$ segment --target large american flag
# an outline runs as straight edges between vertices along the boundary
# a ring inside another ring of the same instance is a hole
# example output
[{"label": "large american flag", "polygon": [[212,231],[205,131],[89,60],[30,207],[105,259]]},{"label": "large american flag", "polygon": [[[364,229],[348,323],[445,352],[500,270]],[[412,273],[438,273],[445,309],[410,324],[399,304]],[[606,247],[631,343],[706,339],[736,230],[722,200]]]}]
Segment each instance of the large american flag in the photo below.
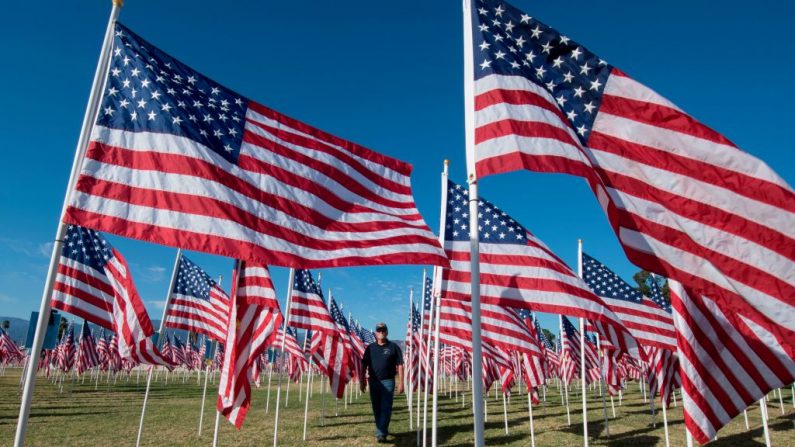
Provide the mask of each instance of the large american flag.
[{"label": "large american flag", "polygon": [[236,428],[240,429],[250,408],[251,396],[251,372],[257,359],[274,342],[278,330],[283,320],[267,266],[261,264],[238,261],[233,277],[233,285],[232,296],[236,298],[227,318],[230,329],[223,342],[225,346],[223,365],[218,392],[217,408]]},{"label": "large american flag", "polygon": [[75,225],[69,225],[65,234],[51,301],[52,307],[78,316],[121,335],[117,341],[119,355],[137,362],[158,365],[169,365],[154,345],[151,337],[154,331],[143,302],[136,289],[127,263],[120,253],[107,242],[99,232]]},{"label": "large american flag", "polygon": [[78,345],[77,359],[75,368],[78,375],[86,371],[99,365],[99,360],[96,345],[87,321],[84,320],[81,331],[81,336]]},{"label": "large american flag", "polygon": [[728,139],[693,119],[669,101],[633,79],[566,36],[500,0],[483,0],[474,5],[468,2],[464,18],[473,24],[466,32],[470,36],[474,97],[468,97],[474,113],[474,147],[468,148],[468,163],[479,177],[519,169],[573,174],[586,178],[631,261],[642,268],[678,280],[733,311],[733,326],[746,337],[759,340],[759,329],[770,335],[769,341],[791,358],[795,357],[795,193],[790,186],[763,162],[737,148]]},{"label": "large american flag", "polygon": [[438,242],[413,203],[410,180],[411,166],[307,125],[250,100],[214,82],[140,38],[120,23],[116,23],[107,81],[83,166],[65,218],[68,222],[148,241],[240,259],[250,259],[277,265],[316,267],[379,264],[447,264]]},{"label": "large american flag", "polygon": [[787,351],[783,350],[772,333],[750,320],[744,320],[755,332],[755,337],[748,337],[736,328],[732,308],[727,308],[713,298],[688,291],[676,280],[668,280],[678,343],[677,355],[679,360],[685,425],[698,442],[705,443],[714,438],[717,431],[751,404],[757,401],[769,392],[795,381],[795,365]]},{"label": "large american flag", "polygon": [[230,301],[228,296],[221,288],[204,270],[182,254],[179,260],[176,278],[170,297],[166,314],[166,327],[181,329],[202,334],[221,342],[225,341],[227,334],[227,322],[230,306]]},{"label": "large american flag", "polygon": [[[531,308],[535,311],[585,317],[595,321],[601,333],[622,351],[629,352],[635,356],[639,355],[636,341],[617,316],[600,298],[596,296],[580,278],[541,241],[505,212],[481,197],[478,201],[481,299],[483,304],[499,305],[520,308]],[[444,245],[452,267],[442,272],[442,297],[469,301],[471,296],[470,270],[469,195],[466,188],[449,181],[446,193],[447,201],[446,205]]]},{"label": "large american flag", "polygon": [[594,292],[614,311],[629,330],[642,345],[653,346],[672,351],[676,351],[676,338],[670,304],[665,301],[657,288],[652,289],[655,293],[650,297],[646,297],[637,289],[631,286],[595,258],[582,253],[583,279]]}]

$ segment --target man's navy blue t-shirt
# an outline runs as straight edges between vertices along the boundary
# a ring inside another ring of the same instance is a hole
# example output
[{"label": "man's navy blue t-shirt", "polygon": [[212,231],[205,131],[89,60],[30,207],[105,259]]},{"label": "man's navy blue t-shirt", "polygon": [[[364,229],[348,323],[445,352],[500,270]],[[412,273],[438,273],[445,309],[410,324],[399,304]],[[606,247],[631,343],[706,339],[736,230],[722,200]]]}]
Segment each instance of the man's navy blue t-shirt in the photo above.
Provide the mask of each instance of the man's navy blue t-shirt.
[{"label": "man's navy blue t-shirt", "polygon": [[402,353],[398,345],[388,340],[384,345],[378,345],[378,343],[371,343],[366,349],[363,356],[362,361],[363,368],[366,368],[369,372],[370,377],[380,380],[394,379],[397,372],[397,365],[403,365]]}]

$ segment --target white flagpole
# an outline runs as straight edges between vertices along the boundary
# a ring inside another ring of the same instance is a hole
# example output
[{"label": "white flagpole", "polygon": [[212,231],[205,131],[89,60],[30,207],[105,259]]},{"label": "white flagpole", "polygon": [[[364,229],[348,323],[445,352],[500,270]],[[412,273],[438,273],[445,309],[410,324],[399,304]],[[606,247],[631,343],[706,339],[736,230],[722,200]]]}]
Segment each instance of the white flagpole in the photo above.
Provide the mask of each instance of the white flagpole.
[{"label": "white flagpole", "polygon": [[759,400],[761,416],[763,425],[763,429],[766,447],[770,447],[771,443],[768,425],[768,419],[767,404],[764,396]]},{"label": "white flagpole", "polygon": [[[273,361],[268,362],[269,371],[268,376],[268,381],[266,395],[266,405],[265,414],[269,413],[269,409],[271,386],[271,382],[272,376],[275,360],[275,354]],[[266,349],[266,354],[268,351]]]},{"label": "white flagpole", "polygon": [[[204,411],[206,398],[206,394],[208,382],[210,365],[212,361],[205,361],[205,377],[203,393],[202,402],[198,427],[198,437],[201,437],[202,428]],[[217,341],[213,342],[212,356],[214,357],[215,353],[215,350],[217,350]]]},{"label": "white flagpole", "polygon": [[508,426],[507,409],[507,403],[506,394],[503,390],[502,395],[504,414],[504,421],[505,435],[509,434]]},{"label": "white flagpole", "polygon": [[[287,327],[289,319],[291,307],[291,296],[293,292],[293,285],[295,273],[295,269],[291,267],[288,277],[288,288],[285,309],[285,316],[283,322],[283,334],[280,350],[280,358],[283,357],[286,338]],[[276,447],[278,442],[278,431],[279,413],[280,399],[282,374],[278,374],[277,394],[274,429],[273,440],[273,446]]]},{"label": "white flagpole", "polygon": [[[423,269],[422,290],[422,304],[419,333],[418,339],[420,342],[420,350],[418,355],[419,359],[418,360],[419,364],[418,371],[422,371],[426,361],[429,344],[425,343],[425,348],[422,347],[425,315],[426,277],[427,273],[426,269]],[[420,389],[419,377],[417,381],[418,385],[416,403],[416,425],[416,445],[420,446],[420,397],[422,393]],[[425,374],[425,385],[422,389],[427,389],[428,372],[426,367]]]},{"label": "white flagpole", "polygon": [[[579,318],[580,340],[580,358],[582,402],[583,426],[583,443],[584,447],[588,447],[587,406],[586,377],[585,350],[585,327],[584,318]],[[582,240],[578,238],[578,276],[582,279]]]},{"label": "white flagpole", "polygon": [[218,445],[219,432],[220,422],[220,411],[216,411],[216,416],[214,428],[213,443],[213,447],[217,447]]},{"label": "white flagpole", "polygon": [[662,400],[661,398],[661,404],[663,416],[664,427],[665,443],[665,447],[670,447],[669,436],[668,422],[667,415],[666,403],[663,398]]},{"label": "white flagpole", "polygon": [[99,108],[99,104],[107,77],[115,23],[119,15],[124,0],[113,0],[111,10],[87,104],[68,182],[51,253],[47,276],[45,280],[33,342],[30,352],[30,366],[25,372],[25,380],[22,394],[19,414],[14,443],[15,447],[24,447],[35,382],[36,372],[51,311],[50,300],[52,295],[53,287],[67,226],[63,222],[63,217],[68,206],[76,182],[79,176],[93,123]]},{"label": "white flagpole", "polygon": [[473,75],[474,71],[471,0],[463,0],[464,66],[465,147],[469,188],[470,240],[472,326],[472,383],[474,419],[474,447],[484,447],[484,425],[483,402],[481,327],[480,304],[479,238],[478,227],[478,191],[474,155],[475,143],[474,96],[475,92]]},{"label": "white flagpole", "polygon": [[[424,391],[425,399],[423,413],[423,447],[427,447],[427,412],[429,385],[429,376],[432,376],[433,384],[432,403],[431,439],[432,445],[436,446],[437,424],[437,412],[438,384],[439,330],[442,269],[434,267],[431,292],[433,299],[429,317],[427,346],[425,360],[425,364],[428,365],[431,348],[431,332],[435,335],[433,351],[434,361],[432,372],[426,374]],[[449,161],[445,158],[441,178],[440,215],[439,239],[440,245],[444,245],[444,239],[446,220],[446,213],[448,186]]]},{"label": "white flagpole", "polygon": [[[312,382],[312,378],[313,370],[311,363],[312,359],[310,357],[309,362],[309,375],[307,379],[307,391],[305,397],[305,408],[303,428],[303,441],[306,441],[307,427],[308,408],[309,406],[310,394],[309,390],[311,386]],[[306,344],[306,335],[304,344]]]},{"label": "white flagpole", "polygon": [[[608,394],[607,385],[607,372],[605,368],[606,364],[606,358],[607,354],[601,350],[601,344],[600,335],[596,333],[597,353],[601,360],[600,371],[601,369],[600,391],[600,395],[602,399],[603,407],[603,414],[605,422],[606,432],[607,437],[610,437],[609,421],[608,419],[605,394]],[[611,397],[610,395],[612,405],[612,394]],[[615,413],[614,407],[612,412]]]},{"label": "white flagpole", "polygon": [[406,388],[405,386],[407,399],[410,430],[413,430],[413,414],[412,409],[413,397],[412,390],[414,378],[413,364],[414,344],[414,339],[413,335],[414,331],[413,322],[413,287],[411,287],[409,296],[410,300],[409,313],[409,330],[407,331],[409,335],[408,340],[405,341],[408,343],[408,374],[404,375],[408,378],[408,385]]},{"label": "white flagpole", "polygon": [[[163,344],[159,342],[162,338],[165,325],[166,316],[170,301],[171,296],[175,283],[181,257],[181,249],[178,249],[176,255],[168,290],[166,296],[158,334],[158,346]],[[147,378],[147,382],[140,420],[136,443],[136,447],[139,447],[141,440],[148,400],[152,378],[154,371],[154,365],[150,365],[149,368]]]},{"label": "white flagpole", "polygon": [[[435,298],[435,304],[436,308],[435,315],[434,342],[433,387],[432,404],[432,419],[431,444],[433,447],[437,447],[437,427],[438,405],[439,366],[439,353],[440,347],[439,334],[440,330],[439,326],[440,320],[440,308],[441,296],[439,293]],[[441,275],[441,269],[438,269],[436,274]]]},{"label": "white flagpole", "polygon": [[535,447],[534,425],[532,405],[532,388],[528,388],[528,403],[529,419],[530,427],[531,443],[531,447]]}]

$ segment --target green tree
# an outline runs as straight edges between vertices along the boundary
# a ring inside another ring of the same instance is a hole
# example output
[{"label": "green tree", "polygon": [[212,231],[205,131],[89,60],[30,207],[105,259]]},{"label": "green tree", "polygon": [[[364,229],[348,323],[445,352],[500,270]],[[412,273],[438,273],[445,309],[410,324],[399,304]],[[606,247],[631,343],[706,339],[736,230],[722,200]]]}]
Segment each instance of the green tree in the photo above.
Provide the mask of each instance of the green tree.
[{"label": "green tree", "polygon": [[640,292],[647,297],[651,295],[651,286],[654,282],[661,289],[663,297],[667,303],[670,303],[670,294],[667,280],[661,276],[653,275],[649,272],[645,270],[641,270],[633,275],[633,278],[638,285]]},{"label": "green tree", "polygon": [[57,339],[60,340],[63,335],[66,331],[68,327],[68,322],[65,318],[61,318],[60,320]]},{"label": "green tree", "polygon": [[2,322],[2,326],[3,330],[8,330],[10,326],[10,321],[8,320],[3,320]]},{"label": "green tree", "polygon": [[542,331],[545,337],[554,345],[556,336],[552,332],[545,328],[542,328]]}]

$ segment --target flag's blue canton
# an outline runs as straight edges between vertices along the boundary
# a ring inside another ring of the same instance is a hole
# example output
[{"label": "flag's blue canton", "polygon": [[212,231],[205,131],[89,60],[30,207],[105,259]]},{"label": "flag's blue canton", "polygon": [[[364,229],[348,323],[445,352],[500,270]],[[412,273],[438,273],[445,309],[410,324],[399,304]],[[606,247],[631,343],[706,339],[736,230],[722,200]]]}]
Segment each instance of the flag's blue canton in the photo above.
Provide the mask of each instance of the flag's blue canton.
[{"label": "flag's blue canton", "polygon": [[186,257],[187,256],[181,255],[177,275],[177,279],[174,285],[173,293],[189,296],[206,301],[210,301],[210,290],[216,283],[206,272]]},{"label": "flag's blue canton", "polygon": [[418,332],[419,330],[420,325],[421,321],[419,312],[417,309],[416,305],[412,306],[411,313],[412,332]]},{"label": "flag's blue canton", "polygon": [[[480,199],[478,205],[479,236],[481,242],[490,243],[517,244],[526,245],[528,231],[504,212],[488,201]],[[448,180],[447,209],[445,239],[449,241],[469,241],[469,198],[467,189]]]},{"label": "flag's blue canton", "polygon": [[295,329],[291,327],[288,326],[287,329],[287,334],[288,334],[292,336],[297,339],[297,333]]},{"label": "flag's blue canton", "polygon": [[643,298],[642,293],[637,289],[631,286],[608,268],[597,260],[583,252],[582,256],[583,272],[583,278],[588,286],[593,290],[596,295],[603,297],[641,303]]},{"label": "flag's blue canton", "polygon": [[114,256],[113,251],[113,247],[96,231],[74,225],[69,225],[66,232],[63,243],[62,256],[69,258],[99,271],[103,271],[105,264]]},{"label": "flag's blue canton", "polygon": [[296,269],[294,277],[294,281],[293,288],[303,293],[313,293],[323,298],[323,294],[320,286],[314,281],[310,271],[302,269]]},{"label": "flag's blue canton", "polygon": [[672,309],[670,304],[665,298],[663,294],[662,289],[658,284],[654,277],[649,277],[648,282],[649,287],[651,292],[649,298],[667,312],[672,314]]},{"label": "flag's blue canton", "polygon": [[375,337],[371,330],[361,327],[360,337],[365,344],[370,344],[376,342]]},{"label": "flag's blue canton", "polygon": [[519,312],[518,313],[519,316],[522,320],[527,319],[532,319],[532,313],[528,309],[520,308],[518,309],[514,309]]},{"label": "flag's blue canton", "polygon": [[579,336],[579,332],[577,330],[572,324],[566,317],[562,317],[562,322],[563,328],[565,332],[568,337],[577,337]]},{"label": "flag's blue canton", "polygon": [[97,120],[97,125],[137,132],[165,133],[186,137],[210,149],[232,163],[237,161],[242,139],[248,100],[200,74],[147,42],[117,22],[107,82]]},{"label": "flag's blue canton", "polygon": [[342,313],[335,300],[331,297],[331,307],[330,311],[331,315],[335,322],[345,328],[346,332],[350,331],[347,320]]},{"label": "flag's blue canton", "polygon": [[431,277],[426,277],[425,282],[423,302],[423,306],[425,315],[430,315],[430,310],[432,305],[433,299],[433,283]]},{"label": "flag's blue canton", "polygon": [[176,334],[174,334],[173,339],[173,347],[178,350],[183,351],[184,349],[184,344]]},{"label": "flag's blue canton", "polygon": [[538,332],[540,340],[541,340],[545,347],[553,351],[555,351],[555,347],[552,343],[546,336],[541,329],[540,326],[537,325]]},{"label": "flag's blue canton", "polygon": [[88,323],[84,318],[84,322],[81,329],[81,340],[87,339],[87,338],[91,337],[91,331],[88,325]]},{"label": "flag's blue canton", "polygon": [[596,113],[600,106],[605,84],[612,68],[609,64],[567,37],[509,4],[493,0],[478,0],[472,12],[475,80],[494,74],[523,77],[542,87],[551,94],[577,134],[583,145],[587,141]]}]

